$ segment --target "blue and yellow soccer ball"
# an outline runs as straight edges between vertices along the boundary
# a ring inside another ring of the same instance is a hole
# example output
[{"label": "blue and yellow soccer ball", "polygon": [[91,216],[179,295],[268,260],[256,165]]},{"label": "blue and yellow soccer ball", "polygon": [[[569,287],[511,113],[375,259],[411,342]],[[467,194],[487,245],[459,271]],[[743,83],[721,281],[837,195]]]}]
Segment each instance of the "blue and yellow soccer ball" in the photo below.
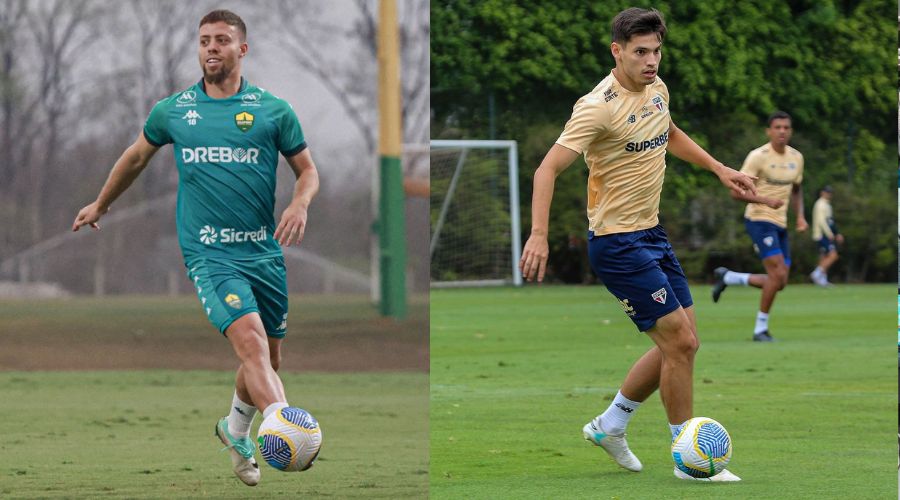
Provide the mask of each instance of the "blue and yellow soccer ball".
[{"label": "blue and yellow soccer ball", "polygon": [[302,409],[293,407],[286,407],[274,412],[264,419],[258,430],[258,442],[261,456],[269,465],[279,470],[289,472],[306,470],[312,466],[318,455],[322,444],[323,434],[316,419],[308,412]]},{"label": "blue and yellow soccer ball", "polygon": [[696,417],[687,421],[672,443],[671,450],[676,467],[683,472],[695,478],[708,478],[717,474],[726,468],[732,456],[732,441],[726,429],[719,423],[711,418],[703,417]]}]

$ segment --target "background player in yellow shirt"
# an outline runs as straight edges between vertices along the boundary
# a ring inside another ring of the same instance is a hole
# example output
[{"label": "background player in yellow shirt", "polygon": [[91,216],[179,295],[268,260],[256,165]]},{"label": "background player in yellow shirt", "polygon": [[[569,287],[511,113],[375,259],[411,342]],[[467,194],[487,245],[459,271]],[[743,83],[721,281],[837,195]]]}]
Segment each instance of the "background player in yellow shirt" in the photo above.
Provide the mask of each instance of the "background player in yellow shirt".
[{"label": "background player in yellow shirt", "polygon": [[831,285],[827,278],[827,271],[839,258],[837,244],[843,244],[843,235],[839,233],[833,217],[833,211],[830,201],[832,197],[832,186],[825,185],[819,192],[819,197],[814,204],[812,214],[812,238],[816,243],[819,253],[818,265],[810,275],[813,282],[820,286],[827,286]]},{"label": "background player in yellow shirt", "polygon": [[800,232],[805,231],[808,225],[803,212],[801,184],[803,176],[803,157],[800,152],[788,145],[792,134],[792,119],[786,112],[778,111],[769,116],[766,132],[770,142],[748,153],[741,171],[756,177],[757,195],[733,191],[732,196],[736,199],[749,202],[745,211],[745,227],[753,242],[754,249],[762,260],[767,274],[737,273],[721,266],[714,271],[716,282],[712,290],[713,301],[717,302],[727,285],[753,286],[762,289],[761,299],[753,334],[753,341],[769,342],[774,340],[769,331],[768,324],[769,313],[777,293],[787,285],[789,270],[791,261],[787,231],[787,202],[791,199],[796,215],[796,229]]},{"label": "background player in yellow shirt", "polygon": [[[567,126],[535,172],[532,206],[532,229],[519,263],[524,277],[530,281],[543,279],[549,254],[548,237],[549,212],[556,178],[582,153],[589,168],[588,189],[589,253],[592,267],[641,332],[645,332],[655,344],[633,365],[608,409],[583,427],[584,438],[605,449],[621,467],[637,472],[643,466],[625,442],[625,428],[639,405],[659,388],[673,437],[692,415],[692,379],[694,356],[699,346],[692,300],[685,276],[658,220],[659,206],[667,149],[678,157],[712,171],[729,190],[755,193],[753,177],[733,170],[712,157],[676,126],[669,115],[669,93],[657,74],[666,27],[659,11],[631,8],[619,13],[613,20],[611,52],[617,64],[614,69],[594,90],[577,101]],[[725,470],[712,478],[716,481],[739,481],[738,477]],[[675,468],[675,476],[684,479],[695,479]]]}]

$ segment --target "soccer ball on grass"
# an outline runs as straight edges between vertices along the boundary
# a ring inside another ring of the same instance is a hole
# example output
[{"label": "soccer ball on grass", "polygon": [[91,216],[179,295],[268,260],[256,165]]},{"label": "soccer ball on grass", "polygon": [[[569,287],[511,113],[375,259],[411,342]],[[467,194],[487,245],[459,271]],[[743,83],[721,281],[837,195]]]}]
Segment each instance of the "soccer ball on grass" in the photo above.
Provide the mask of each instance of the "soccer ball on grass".
[{"label": "soccer ball on grass", "polygon": [[726,429],[719,422],[707,417],[696,417],[686,421],[681,430],[672,443],[671,450],[676,467],[683,472],[695,478],[709,478],[724,470],[732,457],[732,441]]},{"label": "soccer ball on grass", "polygon": [[309,413],[303,409],[292,407],[285,407],[271,414],[263,420],[258,430],[258,442],[261,456],[269,465],[279,470],[288,472],[305,470],[311,467],[317,457],[321,447],[323,434],[316,419]]}]

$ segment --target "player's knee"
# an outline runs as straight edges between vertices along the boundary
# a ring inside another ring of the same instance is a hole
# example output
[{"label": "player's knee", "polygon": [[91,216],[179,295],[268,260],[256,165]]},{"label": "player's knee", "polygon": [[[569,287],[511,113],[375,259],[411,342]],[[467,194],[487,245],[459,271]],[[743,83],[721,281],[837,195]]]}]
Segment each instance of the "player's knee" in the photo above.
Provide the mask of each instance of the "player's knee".
[{"label": "player's knee", "polygon": [[672,330],[670,340],[663,350],[663,355],[673,360],[692,361],[699,347],[699,341],[687,325],[679,325],[677,328]]},{"label": "player's knee", "polygon": [[252,362],[268,358],[268,349],[264,334],[261,338],[255,331],[250,330],[236,334],[236,338],[232,341],[239,357],[246,362]]},{"label": "player's knee", "polygon": [[683,348],[685,353],[689,355],[692,359],[699,349],[700,345],[698,338],[695,335],[691,334],[686,336]]},{"label": "player's knee", "polygon": [[696,354],[699,345],[695,338],[691,336],[685,336],[673,343],[665,354],[671,360],[686,362],[692,362]]},{"label": "player's knee", "polygon": [[768,277],[773,283],[777,284],[778,290],[783,290],[787,284],[788,272],[786,266],[780,266],[775,268],[768,271]]}]

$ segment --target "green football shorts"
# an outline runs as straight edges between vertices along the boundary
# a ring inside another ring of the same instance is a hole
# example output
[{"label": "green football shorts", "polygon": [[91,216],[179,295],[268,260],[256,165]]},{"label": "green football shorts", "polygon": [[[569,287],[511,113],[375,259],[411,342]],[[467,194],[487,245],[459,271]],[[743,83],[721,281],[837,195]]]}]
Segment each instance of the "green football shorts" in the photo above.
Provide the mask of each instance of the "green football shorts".
[{"label": "green football shorts", "polygon": [[253,312],[259,313],[267,335],[274,338],[281,338],[285,337],[288,306],[286,275],[283,256],[254,260],[231,260],[198,258],[188,264],[188,275],[195,287],[204,310],[210,322],[224,335],[226,330],[235,320],[244,315]]}]

